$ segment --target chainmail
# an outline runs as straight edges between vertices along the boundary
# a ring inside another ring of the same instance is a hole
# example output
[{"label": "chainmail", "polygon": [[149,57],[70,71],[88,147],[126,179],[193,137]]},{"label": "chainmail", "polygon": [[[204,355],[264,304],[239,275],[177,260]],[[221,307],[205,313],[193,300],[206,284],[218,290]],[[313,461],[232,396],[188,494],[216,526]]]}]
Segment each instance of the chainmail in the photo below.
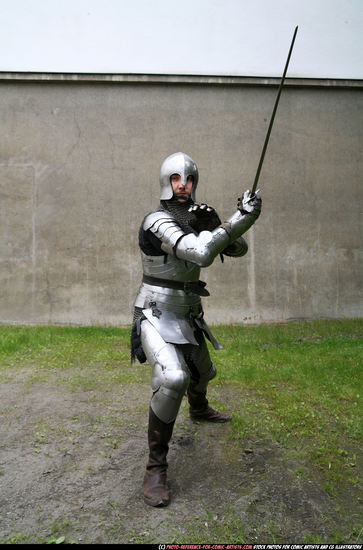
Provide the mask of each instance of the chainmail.
[{"label": "chainmail", "polygon": [[140,319],[142,317],[143,313],[143,308],[137,307],[135,305],[133,315],[133,323],[134,323]]},{"label": "chainmail", "polygon": [[134,363],[137,358],[140,364],[146,362],[146,357],[142,347],[140,332],[140,324],[142,320],[143,316],[143,312],[142,308],[134,307],[133,321],[131,329],[130,340],[130,355],[131,363]]},{"label": "chainmail", "polygon": [[221,221],[217,213],[214,209],[209,210],[198,210],[191,212],[188,211],[190,207],[195,203],[190,198],[186,203],[181,203],[174,197],[167,201],[161,201],[160,205],[162,210],[168,211],[174,216],[185,233],[190,233],[199,234],[202,230],[207,230],[211,231],[220,225]]},{"label": "chainmail", "polygon": [[187,211],[194,203],[192,199],[188,199],[188,201],[181,203],[173,196],[171,200],[162,200],[160,203],[160,210],[167,211],[171,213],[176,219],[182,230],[186,233],[193,233],[197,234],[196,226],[197,224],[197,219],[196,215],[192,212]]}]

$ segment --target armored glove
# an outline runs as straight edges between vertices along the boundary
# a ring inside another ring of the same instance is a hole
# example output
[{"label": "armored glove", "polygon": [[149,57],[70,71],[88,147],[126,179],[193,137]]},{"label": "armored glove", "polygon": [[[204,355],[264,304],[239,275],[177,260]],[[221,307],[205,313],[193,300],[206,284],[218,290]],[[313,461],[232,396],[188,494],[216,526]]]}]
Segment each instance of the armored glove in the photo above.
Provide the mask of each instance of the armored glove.
[{"label": "armored glove", "polygon": [[216,211],[210,206],[204,203],[200,204],[195,203],[187,210],[195,215],[196,222],[191,225],[195,229],[199,232],[203,230],[207,230],[211,231],[220,225],[221,221]]},{"label": "armored glove", "polygon": [[242,197],[238,199],[237,204],[237,208],[244,214],[252,214],[256,220],[260,214],[261,210],[262,200],[257,193],[259,191],[252,195],[249,189],[244,192]]}]

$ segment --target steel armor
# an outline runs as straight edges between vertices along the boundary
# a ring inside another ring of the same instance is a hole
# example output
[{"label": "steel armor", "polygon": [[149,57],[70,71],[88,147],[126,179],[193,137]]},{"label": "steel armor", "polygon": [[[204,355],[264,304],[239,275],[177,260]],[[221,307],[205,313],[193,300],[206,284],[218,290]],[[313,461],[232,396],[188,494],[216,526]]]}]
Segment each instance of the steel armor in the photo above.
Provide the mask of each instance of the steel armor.
[{"label": "steel armor", "polygon": [[166,158],[161,167],[160,174],[160,185],[161,189],[160,196],[160,200],[168,200],[172,198],[173,192],[170,182],[171,175],[176,174],[181,175],[182,183],[185,187],[188,176],[193,176],[193,184],[191,196],[192,200],[195,201],[195,193],[198,181],[198,168],[194,161],[187,155],[181,152],[173,154]]},{"label": "steel armor", "polygon": [[[143,280],[135,301],[135,319],[133,332],[140,340],[139,345],[153,369],[151,408],[156,416],[164,423],[174,422],[182,399],[187,389],[195,395],[201,392],[205,394],[208,383],[216,374],[215,368],[210,358],[205,340],[206,336],[217,350],[221,347],[212,334],[204,319],[201,297],[210,295],[200,277],[201,268],[211,265],[216,257],[222,254],[238,257],[247,253],[247,245],[242,236],[256,220],[260,212],[261,200],[246,191],[239,202],[236,212],[222,224],[213,209],[195,205],[195,191],[198,180],[198,169],[193,160],[183,153],[174,153],[163,162],[160,173],[161,203],[159,208],[145,217],[140,228],[139,239],[143,271]],[[193,175],[193,189],[191,199],[186,205],[178,203],[173,197],[170,176],[175,173],[180,174],[185,185],[188,176]],[[208,214],[213,222],[208,224]],[[200,211],[200,218],[195,221]]]}]

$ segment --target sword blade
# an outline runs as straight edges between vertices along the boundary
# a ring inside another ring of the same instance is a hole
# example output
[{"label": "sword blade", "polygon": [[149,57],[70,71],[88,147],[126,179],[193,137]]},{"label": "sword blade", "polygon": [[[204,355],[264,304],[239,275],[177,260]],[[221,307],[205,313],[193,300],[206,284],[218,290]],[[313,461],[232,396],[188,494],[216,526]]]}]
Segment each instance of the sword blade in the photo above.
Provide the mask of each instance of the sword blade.
[{"label": "sword blade", "polygon": [[268,144],[274,120],[281,94],[282,89],[287,71],[297,32],[299,26],[296,26],[293,36],[288,55],[284,70],[279,87],[277,96],[275,102],[274,108],[272,113],[268,129],[265,140],[260,159],[254,182],[251,193],[252,196],[255,193],[264,159]]}]

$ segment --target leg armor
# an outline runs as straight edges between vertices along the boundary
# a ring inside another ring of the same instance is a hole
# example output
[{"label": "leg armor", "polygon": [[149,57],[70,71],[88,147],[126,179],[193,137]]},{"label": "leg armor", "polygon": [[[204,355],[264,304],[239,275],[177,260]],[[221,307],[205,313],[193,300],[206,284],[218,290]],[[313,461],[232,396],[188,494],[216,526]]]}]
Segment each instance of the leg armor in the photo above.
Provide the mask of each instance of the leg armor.
[{"label": "leg armor", "polygon": [[165,423],[169,423],[175,420],[183,397],[188,387],[190,378],[187,366],[179,346],[174,344],[166,343],[151,323],[146,318],[141,324],[141,336],[142,346],[149,363],[153,368],[151,384],[153,395],[151,401],[151,407],[156,416]]}]

